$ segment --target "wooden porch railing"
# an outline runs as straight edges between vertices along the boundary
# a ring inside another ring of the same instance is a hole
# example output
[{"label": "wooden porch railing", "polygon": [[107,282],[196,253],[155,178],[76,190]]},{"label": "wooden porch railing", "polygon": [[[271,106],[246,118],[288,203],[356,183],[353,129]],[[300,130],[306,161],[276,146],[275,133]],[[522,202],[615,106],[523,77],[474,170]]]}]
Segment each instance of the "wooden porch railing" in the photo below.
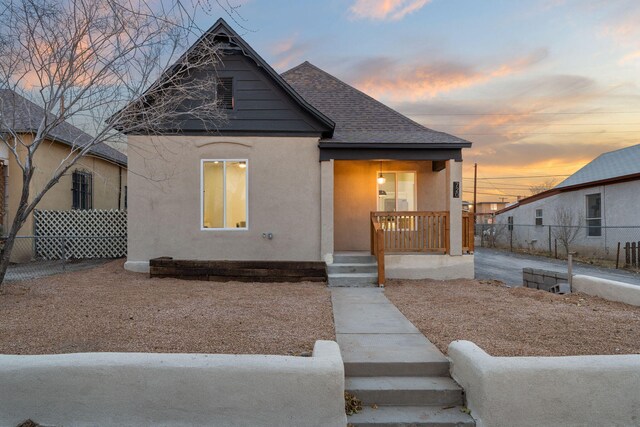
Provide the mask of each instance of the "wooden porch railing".
[{"label": "wooden porch railing", "polygon": [[[384,258],[385,252],[396,253],[416,252],[421,253],[449,253],[450,245],[450,216],[448,211],[407,211],[403,212],[371,212],[371,254],[375,256],[378,264],[378,286],[383,286],[385,279],[385,273]],[[463,252],[469,253],[474,251],[474,241],[473,218],[467,213],[462,214],[462,240]]]},{"label": "wooden porch railing", "polygon": [[389,252],[434,252],[447,253],[449,248],[449,216],[448,212],[409,211],[411,212],[371,212],[371,219],[379,223],[384,235],[384,249]]},{"label": "wooden porch railing", "polygon": [[469,253],[474,252],[474,230],[473,215],[464,211],[462,221],[462,236],[463,242],[462,244],[463,248],[463,252]]}]

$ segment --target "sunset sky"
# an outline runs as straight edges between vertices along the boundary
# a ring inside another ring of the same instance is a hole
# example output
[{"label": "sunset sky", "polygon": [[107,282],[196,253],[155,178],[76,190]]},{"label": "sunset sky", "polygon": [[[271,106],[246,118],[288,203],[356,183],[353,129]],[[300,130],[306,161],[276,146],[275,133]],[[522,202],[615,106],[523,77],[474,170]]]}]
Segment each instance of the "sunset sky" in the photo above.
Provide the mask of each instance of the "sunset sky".
[{"label": "sunset sky", "polygon": [[473,142],[473,148],[464,153],[465,199],[471,199],[473,162],[478,162],[479,200],[515,199],[515,195],[529,195],[529,185],[555,178],[558,182],[603,152],[640,143],[640,2],[608,0],[479,1],[475,0],[336,0],[310,1],[260,0],[228,0],[230,5],[239,6],[235,22],[213,2],[210,13],[202,16],[200,25],[207,29],[220,15],[229,21],[262,56],[280,72],[307,60],[382,101],[428,127],[453,134]]}]

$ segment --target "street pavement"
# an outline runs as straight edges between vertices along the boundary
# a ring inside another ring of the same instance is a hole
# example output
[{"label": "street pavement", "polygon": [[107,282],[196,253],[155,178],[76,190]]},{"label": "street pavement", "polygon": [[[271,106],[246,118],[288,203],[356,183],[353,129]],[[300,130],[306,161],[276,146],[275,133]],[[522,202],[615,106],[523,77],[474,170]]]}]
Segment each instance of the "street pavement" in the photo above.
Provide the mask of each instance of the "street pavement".
[{"label": "street pavement", "polygon": [[[522,269],[526,267],[561,272],[567,272],[567,261],[550,258],[487,248],[475,247],[475,278],[483,280],[499,280],[511,286],[522,286]],[[588,275],[606,279],[619,281],[640,286],[640,274],[627,271],[600,267],[587,264],[574,262],[573,270],[574,274]]]}]

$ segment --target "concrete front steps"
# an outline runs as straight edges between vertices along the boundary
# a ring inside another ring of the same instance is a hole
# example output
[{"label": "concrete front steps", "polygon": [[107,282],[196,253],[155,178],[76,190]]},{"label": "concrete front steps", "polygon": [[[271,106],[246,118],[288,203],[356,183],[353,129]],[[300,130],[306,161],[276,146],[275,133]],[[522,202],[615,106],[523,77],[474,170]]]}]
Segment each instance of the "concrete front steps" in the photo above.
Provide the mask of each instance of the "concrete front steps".
[{"label": "concrete front steps", "polygon": [[[359,374],[367,373],[373,376],[347,376],[345,380],[345,389],[363,402],[363,411],[348,417],[348,423],[354,427],[411,426],[421,427],[446,426],[474,426],[475,422],[468,414],[462,411],[464,402],[463,391],[457,383],[447,376],[423,376],[419,375],[405,376],[374,376],[377,371],[374,365],[368,363],[368,369],[355,369]],[[413,371],[404,369],[403,373],[413,373],[418,374],[423,372],[423,367],[416,366],[417,370]],[[388,366],[384,366],[382,372],[388,372]]]},{"label": "concrete front steps", "polygon": [[450,362],[385,296],[382,288],[362,289],[335,288],[331,290],[337,341],[340,347],[345,369],[345,390],[363,402],[363,411],[348,417],[347,423],[355,427],[410,426],[423,427],[446,426],[475,426],[472,416],[464,412],[464,394],[460,386],[449,376]]},{"label": "concrete front steps", "polygon": [[330,287],[368,287],[377,286],[377,264],[374,257],[366,253],[346,253],[342,254],[334,254],[333,260],[333,264],[328,265],[328,283]]}]

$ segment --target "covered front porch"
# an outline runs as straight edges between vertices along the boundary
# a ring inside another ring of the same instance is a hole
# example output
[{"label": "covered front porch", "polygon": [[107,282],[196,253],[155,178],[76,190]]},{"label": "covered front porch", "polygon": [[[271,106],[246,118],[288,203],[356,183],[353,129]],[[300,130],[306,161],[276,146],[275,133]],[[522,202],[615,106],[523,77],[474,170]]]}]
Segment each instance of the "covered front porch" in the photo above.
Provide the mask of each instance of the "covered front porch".
[{"label": "covered front porch", "polygon": [[334,255],[346,253],[367,253],[373,256],[377,264],[377,283],[382,286],[387,278],[417,279],[422,278],[443,279],[473,277],[473,218],[462,211],[462,162],[455,159],[431,160],[374,159],[368,160],[332,159],[322,162],[322,257],[330,265],[334,263]]}]

